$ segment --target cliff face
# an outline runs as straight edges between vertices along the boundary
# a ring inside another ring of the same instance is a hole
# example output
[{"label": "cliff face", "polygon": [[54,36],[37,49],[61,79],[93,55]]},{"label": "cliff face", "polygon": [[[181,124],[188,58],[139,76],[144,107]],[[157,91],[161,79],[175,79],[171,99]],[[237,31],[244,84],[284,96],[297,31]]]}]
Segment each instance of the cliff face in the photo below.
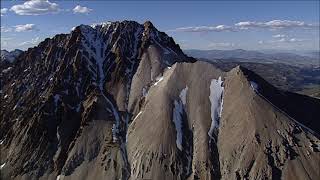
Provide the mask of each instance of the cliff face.
[{"label": "cliff face", "polygon": [[[69,34],[57,35],[22,53],[10,67],[2,69],[0,141],[1,151],[1,178],[7,179],[219,179],[283,177],[290,180],[293,176],[292,171],[296,172],[297,179],[314,178],[320,175],[315,166],[319,161],[319,124],[316,117],[320,116],[316,110],[320,105],[319,100],[290,93],[281,92],[250,71],[242,68],[237,68],[227,73],[222,71],[207,63],[197,62],[185,55],[171,37],[159,31],[149,21],[142,25],[132,21],[96,24],[91,26],[80,25]],[[300,109],[295,104],[304,103],[304,107]],[[312,110],[313,115],[308,115],[308,108]]]}]

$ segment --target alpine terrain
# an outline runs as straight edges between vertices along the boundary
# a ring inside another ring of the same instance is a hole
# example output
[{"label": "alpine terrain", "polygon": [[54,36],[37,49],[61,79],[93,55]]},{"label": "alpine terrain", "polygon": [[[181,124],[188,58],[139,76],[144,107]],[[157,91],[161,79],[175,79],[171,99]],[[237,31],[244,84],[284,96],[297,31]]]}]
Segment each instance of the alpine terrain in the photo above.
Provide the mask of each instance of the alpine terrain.
[{"label": "alpine terrain", "polygon": [[[26,51],[1,59],[1,79],[0,140],[1,156],[0,161],[1,179],[29,180],[34,179],[64,180],[101,179],[153,179],[157,180],[194,179],[275,179],[300,180],[320,178],[320,99],[310,97],[277,89],[255,73],[241,66],[236,67],[227,72],[209,63],[186,56],[172,38],[159,31],[148,21],[142,24],[132,21],[125,21],[76,26],[70,34],[60,34],[46,39],[37,46]],[[1,52],[6,57],[9,52]]]}]

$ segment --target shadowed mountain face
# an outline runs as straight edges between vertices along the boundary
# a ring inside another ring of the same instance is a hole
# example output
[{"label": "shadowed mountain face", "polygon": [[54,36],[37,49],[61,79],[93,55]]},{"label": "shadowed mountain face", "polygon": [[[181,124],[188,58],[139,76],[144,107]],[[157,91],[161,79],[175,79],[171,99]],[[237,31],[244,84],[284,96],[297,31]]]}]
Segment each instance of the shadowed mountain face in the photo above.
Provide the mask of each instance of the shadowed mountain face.
[{"label": "shadowed mountain face", "polygon": [[172,38],[159,31],[149,21],[142,25],[131,21],[98,24],[90,26],[82,25],[77,27],[69,34],[60,34],[51,39],[47,39],[34,48],[29,49],[21,54],[10,67],[1,67],[1,121],[0,125],[1,169],[1,178],[6,179],[152,179],[281,179],[317,179],[319,173],[317,164],[320,162],[319,117],[320,100],[278,90],[256,74],[242,67],[237,67],[228,72],[223,71],[211,64],[204,62],[197,62],[192,58],[186,56]]}]

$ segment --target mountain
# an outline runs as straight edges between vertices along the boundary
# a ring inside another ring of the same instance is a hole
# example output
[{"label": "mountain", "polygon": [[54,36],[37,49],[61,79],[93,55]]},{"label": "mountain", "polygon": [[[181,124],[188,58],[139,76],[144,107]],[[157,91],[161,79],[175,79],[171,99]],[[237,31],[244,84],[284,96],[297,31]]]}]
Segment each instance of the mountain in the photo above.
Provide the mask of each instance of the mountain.
[{"label": "mountain", "polygon": [[306,52],[306,55],[308,55],[315,58],[320,59],[320,51],[318,50],[319,51],[314,51]]},{"label": "mountain", "polygon": [[305,56],[292,53],[284,52],[278,52],[274,51],[266,53],[267,52],[252,51],[240,49],[236,49],[234,50],[184,50],[185,53],[196,58],[200,58],[212,60],[218,60],[231,61],[249,62],[270,63],[282,63],[290,65],[298,66],[299,67],[303,66],[314,67],[319,67],[319,56]]},{"label": "mountain", "polygon": [[302,56],[310,56],[308,57],[318,58],[319,60],[320,55],[318,50],[289,50],[267,49],[262,49],[258,51],[266,54],[286,53],[293,54],[294,54]]},{"label": "mountain", "polygon": [[172,38],[159,31],[148,21],[142,24],[132,21],[77,26],[70,34],[60,34],[50,39],[46,39],[37,46],[29,49],[20,55],[3,78],[1,89],[0,130],[1,163],[0,167],[2,179],[126,179],[294,179],[315,179],[319,176],[318,165],[320,161],[320,125],[318,120],[320,103],[319,99],[279,90],[248,69],[238,66],[226,72],[209,63],[198,61],[184,54]]},{"label": "mountain", "polygon": [[14,50],[9,52],[6,50],[1,50],[1,61],[7,61],[11,63],[13,63],[13,61],[24,51],[17,49]]},{"label": "mountain", "polygon": [[[15,50],[8,52],[10,51],[5,50],[1,50],[1,53],[0,66],[3,72],[2,73],[2,74],[6,74],[8,72],[12,69],[12,62],[13,64],[18,57],[20,55],[24,52],[23,51],[18,49],[15,49]],[[0,76],[1,78],[2,80],[2,76]]]}]

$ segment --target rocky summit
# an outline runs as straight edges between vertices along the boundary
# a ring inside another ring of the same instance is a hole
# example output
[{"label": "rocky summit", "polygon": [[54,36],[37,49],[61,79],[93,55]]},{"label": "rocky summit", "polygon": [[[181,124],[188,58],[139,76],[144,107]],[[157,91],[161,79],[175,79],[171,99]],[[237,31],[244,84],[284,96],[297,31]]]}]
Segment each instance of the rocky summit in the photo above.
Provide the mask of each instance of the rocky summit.
[{"label": "rocky summit", "polygon": [[277,89],[252,71],[240,66],[226,72],[206,62],[201,62],[185,55],[171,37],[156,29],[152,23],[148,21],[142,24],[132,21],[123,21],[77,26],[68,34],[61,34],[46,39],[37,46],[10,57],[10,62],[1,59],[0,73],[1,78],[0,141],[1,155],[0,161],[1,179],[27,180],[32,179],[73,180],[90,179],[170,179],[289,179],[318,179],[320,175],[319,167],[320,161],[320,100],[318,99]]}]

